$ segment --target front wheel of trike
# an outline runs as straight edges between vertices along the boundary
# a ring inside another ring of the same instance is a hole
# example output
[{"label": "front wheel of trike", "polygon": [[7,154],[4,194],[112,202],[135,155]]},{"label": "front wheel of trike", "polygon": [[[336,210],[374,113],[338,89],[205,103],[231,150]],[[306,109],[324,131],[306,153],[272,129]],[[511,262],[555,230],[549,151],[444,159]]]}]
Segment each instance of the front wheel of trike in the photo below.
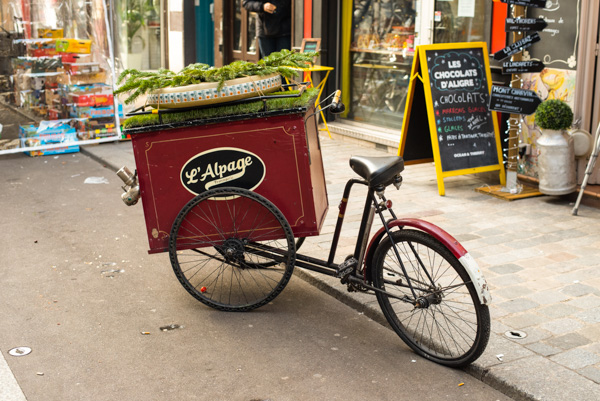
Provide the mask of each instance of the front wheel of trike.
[{"label": "front wheel of trike", "polygon": [[[490,317],[488,307],[480,303],[477,293],[466,271],[457,258],[440,242],[429,234],[419,231],[403,229],[392,233],[391,237],[386,237],[378,246],[375,253],[372,276],[374,286],[386,292],[377,292],[378,301],[386,318],[396,333],[417,353],[430,360],[451,367],[462,367],[477,359],[483,352],[488,342],[490,331]],[[406,270],[406,275],[401,266]]]},{"label": "front wheel of trike", "polygon": [[175,219],[169,241],[169,253],[172,266],[179,281],[189,293],[204,304],[223,311],[248,311],[267,304],[281,292],[291,277],[295,261],[295,249],[293,233],[286,219],[275,205],[262,196],[244,189],[229,187],[210,190],[198,195],[186,204]]}]

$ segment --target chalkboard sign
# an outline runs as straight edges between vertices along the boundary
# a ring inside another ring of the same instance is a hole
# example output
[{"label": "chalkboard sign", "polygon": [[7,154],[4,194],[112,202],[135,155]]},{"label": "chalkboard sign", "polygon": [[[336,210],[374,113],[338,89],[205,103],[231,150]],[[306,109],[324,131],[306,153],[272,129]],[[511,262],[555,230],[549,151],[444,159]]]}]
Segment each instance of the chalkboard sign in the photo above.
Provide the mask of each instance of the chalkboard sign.
[{"label": "chalkboard sign", "polygon": [[497,111],[515,114],[529,115],[534,113],[541,102],[541,100],[535,91],[517,88],[513,88],[502,86],[497,86],[493,85],[490,103],[490,109]]},{"label": "chalkboard sign", "polygon": [[[488,109],[491,82],[486,43],[481,42],[440,44],[419,46],[415,52],[409,87],[399,150],[399,155],[404,157],[407,164],[429,161],[424,157],[411,160],[411,154],[426,155],[422,149],[424,144],[431,146],[438,179],[438,189],[441,196],[445,194],[443,177],[499,170],[501,183],[504,184],[504,171],[496,114]],[[425,100],[425,107],[419,105],[423,96]],[[421,149],[416,153],[410,146]]]},{"label": "chalkboard sign", "polygon": [[547,27],[547,23],[544,19],[540,18],[507,18],[505,24],[505,32],[518,32],[541,31]]},{"label": "chalkboard sign", "polygon": [[529,49],[529,59],[542,61],[547,67],[561,69],[576,70],[577,64],[578,31],[580,23],[581,0],[555,0],[546,3],[550,8],[528,8],[527,13],[527,18],[542,18],[547,22],[548,26],[538,33],[542,40]]},{"label": "chalkboard sign", "polygon": [[302,53],[309,52],[318,52],[320,49],[320,45],[321,39],[315,38],[304,38],[302,41],[301,48],[300,52],[301,51]]},{"label": "chalkboard sign", "polygon": [[520,40],[511,44],[503,49],[499,51],[494,54],[494,60],[503,60],[508,57],[518,53],[530,47],[535,43],[540,42],[541,38],[537,32],[534,32],[533,34],[526,36]]},{"label": "chalkboard sign", "polygon": [[528,7],[538,7],[543,8],[546,4],[546,0],[500,0],[501,2],[513,5],[516,5]]}]

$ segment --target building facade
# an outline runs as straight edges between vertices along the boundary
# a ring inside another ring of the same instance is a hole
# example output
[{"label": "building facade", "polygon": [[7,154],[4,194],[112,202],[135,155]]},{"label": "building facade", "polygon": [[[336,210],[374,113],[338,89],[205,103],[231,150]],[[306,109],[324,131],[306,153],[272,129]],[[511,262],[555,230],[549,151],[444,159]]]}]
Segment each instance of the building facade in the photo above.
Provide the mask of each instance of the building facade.
[{"label": "building facade", "polygon": [[[593,133],[600,122],[600,67],[598,59],[600,0],[550,0],[544,9],[517,7],[493,0],[290,0],[292,9],[291,35],[293,48],[300,49],[303,38],[320,38],[320,56],[316,63],[334,68],[327,82],[325,93],[341,88],[347,111],[340,117],[329,116],[330,129],[344,135],[365,137],[388,146],[397,145],[404,118],[407,92],[415,49],[418,45],[461,42],[485,42],[489,51],[493,83],[501,86],[517,82],[522,88],[535,90],[542,99],[558,98],[572,105],[578,127]],[[106,0],[103,7],[95,6],[98,1],[64,0],[1,0],[0,18],[6,31],[23,30],[26,37],[34,37],[38,29],[63,27],[70,37],[91,37],[106,59],[109,54],[107,33],[113,32],[112,39],[117,71],[127,68],[147,70],[166,68],[176,71],[191,63],[199,62],[219,66],[238,60],[256,61],[260,58],[256,35],[257,15],[244,9],[241,0]],[[505,32],[506,17],[544,18],[549,25],[540,33],[541,41],[521,53],[524,59],[543,61],[546,68],[538,74],[501,75],[501,64],[491,56],[514,40],[513,34]],[[519,173],[536,177],[536,142],[539,132],[531,116],[518,116],[518,138],[509,138],[506,122],[509,116],[501,116],[500,134],[507,146],[510,141],[524,151],[519,163]],[[580,181],[586,160],[579,159]],[[590,183],[600,182],[600,174],[595,172]],[[103,8],[107,10],[106,16],[96,13]],[[31,22],[19,25],[19,19]]]}]

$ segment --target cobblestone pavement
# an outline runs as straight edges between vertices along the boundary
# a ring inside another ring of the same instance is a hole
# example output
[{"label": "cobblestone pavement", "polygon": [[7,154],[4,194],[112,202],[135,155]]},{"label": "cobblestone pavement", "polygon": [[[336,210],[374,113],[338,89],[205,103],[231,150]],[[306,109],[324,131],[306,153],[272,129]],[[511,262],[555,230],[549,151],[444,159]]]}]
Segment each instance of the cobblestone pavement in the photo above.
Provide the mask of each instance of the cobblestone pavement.
[{"label": "cobblestone pavement", "polygon": [[[497,173],[445,178],[446,196],[439,196],[434,164],[406,165],[401,190],[388,189],[386,196],[394,202],[394,210],[398,216],[420,218],[436,224],[457,238],[477,261],[490,285],[493,301],[490,306],[492,318],[492,336],[486,352],[470,369],[471,373],[516,399],[565,400],[600,400],[600,273],[600,210],[582,205],[577,216],[571,216],[572,204],[559,197],[537,197],[510,202],[475,192],[475,187],[498,184]],[[347,164],[351,155],[387,155],[381,150],[323,137],[321,141],[323,152],[330,209],[320,236],[308,239],[299,252],[323,259],[327,258],[341,194],[346,180],[354,174]],[[384,321],[374,297],[347,292],[338,280],[297,269],[297,274],[328,292],[368,314],[375,320]],[[352,253],[362,211],[364,191],[357,187],[352,193],[336,261]],[[134,166],[131,144],[124,143],[85,147],[83,151],[114,169],[125,165]],[[504,334],[513,331],[525,332],[526,338],[510,339]]]}]

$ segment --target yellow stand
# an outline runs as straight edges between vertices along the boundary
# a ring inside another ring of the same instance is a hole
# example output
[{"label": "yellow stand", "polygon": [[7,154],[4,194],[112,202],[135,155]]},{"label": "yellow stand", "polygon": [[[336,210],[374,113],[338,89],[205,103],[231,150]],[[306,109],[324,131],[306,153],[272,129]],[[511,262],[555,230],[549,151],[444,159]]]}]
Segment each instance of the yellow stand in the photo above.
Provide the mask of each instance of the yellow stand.
[{"label": "yellow stand", "polygon": [[315,105],[320,113],[324,123],[325,127],[322,131],[327,131],[330,138],[331,138],[331,134],[328,127],[325,117],[320,105],[320,99],[330,73],[335,68],[327,66],[314,65],[308,68],[298,68],[297,70],[304,72],[310,83],[310,87],[315,87],[311,75],[312,72],[318,72],[327,71],[324,77],[321,81],[316,87],[319,91],[317,97]]}]

